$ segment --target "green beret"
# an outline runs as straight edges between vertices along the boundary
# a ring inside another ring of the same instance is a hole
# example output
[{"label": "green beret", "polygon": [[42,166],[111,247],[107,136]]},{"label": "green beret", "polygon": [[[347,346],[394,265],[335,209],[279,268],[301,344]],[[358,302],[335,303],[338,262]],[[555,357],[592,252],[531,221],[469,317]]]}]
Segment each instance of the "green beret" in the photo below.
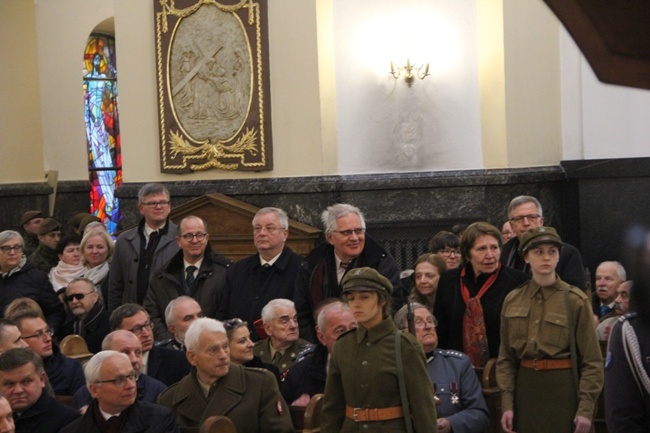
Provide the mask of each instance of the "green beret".
[{"label": "green beret", "polygon": [[43,213],[40,211],[33,210],[31,211],[27,211],[21,215],[20,222],[19,221],[20,226],[22,226],[26,223],[35,218],[43,218]]},{"label": "green beret", "polygon": [[374,269],[367,267],[360,268],[355,268],[349,271],[344,277],[342,281],[343,288],[342,293],[355,290],[374,291],[386,291],[389,296],[393,292],[393,286],[389,280]]},{"label": "green beret", "polygon": [[529,229],[524,234],[521,240],[519,250],[522,257],[530,249],[541,244],[555,244],[558,248],[562,249],[562,240],[554,228],[541,226]]},{"label": "green beret", "polygon": [[59,231],[60,229],[60,225],[57,221],[52,218],[47,218],[42,221],[42,222],[39,227],[38,232],[39,235],[44,235],[53,231]]}]

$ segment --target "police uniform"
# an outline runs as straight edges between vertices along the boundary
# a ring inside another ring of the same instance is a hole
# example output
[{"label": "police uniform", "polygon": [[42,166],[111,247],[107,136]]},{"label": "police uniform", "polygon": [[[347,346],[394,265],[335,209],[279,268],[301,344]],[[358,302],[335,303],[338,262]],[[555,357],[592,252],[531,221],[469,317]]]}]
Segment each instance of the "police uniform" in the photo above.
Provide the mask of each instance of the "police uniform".
[{"label": "police uniform", "polygon": [[293,343],[292,346],[285,350],[278,362],[274,363],[272,352],[270,345],[270,337],[268,337],[263,340],[256,342],[253,351],[254,351],[254,355],[260,358],[262,362],[275,365],[281,373],[291,367],[298,358],[298,355],[307,348],[311,347],[311,343],[300,338]]},{"label": "police uniform", "polygon": [[[501,343],[497,369],[497,380],[502,392],[502,411],[512,410],[514,414],[514,430],[524,432],[557,433],[574,431],[574,416],[582,416],[591,420],[603,383],[603,364],[589,300],[583,291],[562,281],[556,273],[554,284],[542,287],[534,279],[511,292],[504,301],[501,324]],[[527,231],[522,240],[522,256],[530,247],[544,243],[561,245],[561,240],[553,228],[538,227]],[[578,359],[571,360],[569,329],[574,331]],[[579,383],[576,391],[571,363],[576,363],[579,371]],[[573,323],[569,323],[565,301],[567,294]]]},{"label": "police uniform", "polygon": [[[405,420],[397,372],[395,338],[397,329],[391,317],[384,317],[379,324],[369,329],[360,324],[356,330],[352,330],[339,337],[331,354],[326,384],[321,423],[321,433],[378,432],[406,432],[406,422],[412,422],[414,433],[437,432],[436,413],[431,384],[426,368],[426,361],[421,345],[413,335],[404,332],[401,336],[401,356],[403,363],[405,384],[412,420]],[[388,280],[372,268],[357,268],[347,273],[343,280],[343,292],[354,290],[386,290],[389,294],[393,287]]]},{"label": "police uniform", "polygon": [[428,354],[427,365],[428,372],[436,394],[440,401],[437,408],[438,418],[445,418],[450,422],[453,433],[473,433],[487,431],[489,426],[489,412],[482,393],[482,388],[468,356],[459,351],[435,349],[432,353]]}]

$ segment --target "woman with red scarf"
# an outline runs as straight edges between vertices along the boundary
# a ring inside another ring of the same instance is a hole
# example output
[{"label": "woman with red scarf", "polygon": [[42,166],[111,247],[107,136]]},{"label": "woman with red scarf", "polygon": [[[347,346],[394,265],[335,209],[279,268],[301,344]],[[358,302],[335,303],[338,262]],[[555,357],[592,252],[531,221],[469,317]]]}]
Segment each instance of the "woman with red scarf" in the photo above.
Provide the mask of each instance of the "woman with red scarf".
[{"label": "woman with red scarf", "polygon": [[464,264],[461,268],[448,271],[440,277],[435,303],[434,314],[438,321],[439,348],[465,352],[470,358],[474,367],[484,367],[489,358],[496,358],[499,352],[500,338],[499,332],[501,308],[506,295],[512,290],[527,281],[529,277],[524,273],[501,265],[499,261],[501,249],[501,234],[497,228],[486,222],[477,222],[472,224],[463,232],[460,248]]}]

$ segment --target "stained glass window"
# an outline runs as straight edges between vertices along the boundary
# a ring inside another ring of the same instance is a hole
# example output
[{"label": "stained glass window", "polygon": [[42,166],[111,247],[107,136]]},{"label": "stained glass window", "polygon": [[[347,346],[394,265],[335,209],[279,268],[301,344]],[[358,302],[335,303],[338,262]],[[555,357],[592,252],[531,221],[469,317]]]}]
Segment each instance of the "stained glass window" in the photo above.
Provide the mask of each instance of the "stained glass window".
[{"label": "stained glass window", "polygon": [[111,36],[92,34],[88,40],[83,59],[83,87],[86,135],[88,154],[89,179],[91,184],[90,203],[90,212],[101,219],[111,234],[115,233],[121,216],[119,201],[115,196],[115,190],[122,182],[119,121],[118,110],[118,96],[117,73],[115,59],[115,40]]}]

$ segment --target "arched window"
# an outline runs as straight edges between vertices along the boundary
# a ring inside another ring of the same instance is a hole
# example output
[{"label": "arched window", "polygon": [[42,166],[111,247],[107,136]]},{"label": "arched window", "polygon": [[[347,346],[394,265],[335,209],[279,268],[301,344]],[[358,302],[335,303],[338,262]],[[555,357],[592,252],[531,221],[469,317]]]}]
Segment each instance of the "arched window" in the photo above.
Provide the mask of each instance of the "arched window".
[{"label": "arched window", "polygon": [[115,233],[121,217],[119,201],[115,196],[115,190],[122,182],[118,101],[117,73],[115,59],[115,39],[110,35],[92,34],[88,40],[84,54],[83,65],[83,88],[86,135],[89,169],[89,179],[91,184],[90,201],[90,212],[101,219],[111,234]]}]

